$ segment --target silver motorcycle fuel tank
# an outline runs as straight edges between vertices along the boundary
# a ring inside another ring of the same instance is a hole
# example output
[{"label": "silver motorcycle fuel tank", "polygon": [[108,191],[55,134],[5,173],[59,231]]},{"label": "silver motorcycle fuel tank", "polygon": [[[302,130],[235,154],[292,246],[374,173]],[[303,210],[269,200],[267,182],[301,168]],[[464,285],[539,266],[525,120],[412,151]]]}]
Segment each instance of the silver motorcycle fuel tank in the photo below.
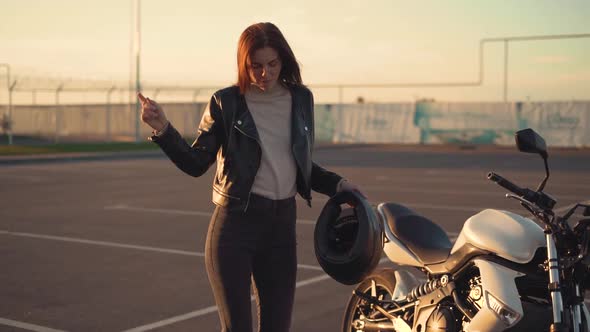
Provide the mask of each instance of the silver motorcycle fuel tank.
[{"label": "silver motorcycle fuel tank", "polygon": [[[487,209],[467,219],[457,240],[451,251],[452,254],[468,243],[474,246],[494,253],[498,256],[513,262],[524,264],[532,260],[538,248],[546,246],[545,235],[542,228],[532,220],[507,211]],[[483,305],[465,328],[465,332],[499,332],[515,325],[523,316],[524,312],[515,282],[515,278],[524,274],[487,260],[475,259],[474,263],[478,268],[481,274],[481,283],[487,305]],[[491,298],[506,306],[505,310],[511,310],[515,320],[509,323],[501,319],[492,309]]]},{"label": "silver motorcycle fuel tank", "polygon": [[451,254],[457,251],[467,243],[477,247],[494,253],[500,257],[514,262],[523,264],[531,261],[537,249],[546,246],[545,235],[542,228],[532,220],[508,211],[490,209],[486,209],[467,219],[451,251]]}]

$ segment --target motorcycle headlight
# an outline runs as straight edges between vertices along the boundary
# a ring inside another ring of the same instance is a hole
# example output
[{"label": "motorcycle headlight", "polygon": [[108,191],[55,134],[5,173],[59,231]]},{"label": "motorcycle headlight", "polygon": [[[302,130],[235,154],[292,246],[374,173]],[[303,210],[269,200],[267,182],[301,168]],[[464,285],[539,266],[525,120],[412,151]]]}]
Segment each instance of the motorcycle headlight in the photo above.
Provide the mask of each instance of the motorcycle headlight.
[{"label": "motorcycle headlight", "polygon": [[486,298],[487,306],[505,323],[509,326],[513,325],[520,319],[520,315],[500,301],[488,292],[486,292]]}]

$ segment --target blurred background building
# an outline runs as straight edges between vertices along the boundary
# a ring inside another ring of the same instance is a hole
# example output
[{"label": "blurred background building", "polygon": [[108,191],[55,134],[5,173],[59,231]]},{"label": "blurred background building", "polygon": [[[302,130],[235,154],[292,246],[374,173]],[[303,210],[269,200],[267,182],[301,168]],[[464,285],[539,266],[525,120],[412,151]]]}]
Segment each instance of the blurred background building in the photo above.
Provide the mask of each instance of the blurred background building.
[{"label": "blurred background building", "polygon": [[424,143],[512,144],[512,133],[519,128],[532,127],[543,135],[552,146],[590,146],[590,34],[586,22],[590,4],[584,1],[536,1],[475,3],[470,1],[432,2],[413,4],[397,1],[370,1],[366,3],[339,1],[311,2],[259,2],[237,3],[230,1],[197,4],[192,1],[175,0],[164,3],[146,0],[82,3],[71,0],[41,1],[4,1],[0,19],[0,102],[3,132],[15,141],[37,137],[49,142],[85,140],[114,141],[144,140],[150,128],[139,123],[135,95],[137,89],[163,104],[168,117],[188,137],[194,136],[203,108],[215,90],[235,81],[235,45],[242,30],[251,23],[268,20],[278,25],[290,42],[301,64],[305,83],[313,90],[316,102],[316,136],[319,141],[374,143]]}]

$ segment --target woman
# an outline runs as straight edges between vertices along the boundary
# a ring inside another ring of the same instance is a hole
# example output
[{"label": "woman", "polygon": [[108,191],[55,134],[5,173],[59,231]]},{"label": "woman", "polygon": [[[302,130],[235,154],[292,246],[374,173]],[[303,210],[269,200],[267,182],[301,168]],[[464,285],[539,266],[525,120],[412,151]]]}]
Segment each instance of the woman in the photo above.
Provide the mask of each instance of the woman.
[{"label": "woman", "polygon": [[142,104],[142,120],[154,129],[154,135],[150,139],[159,145],[176,166],[191,176],[201,176],[216,161],[217,167],[213,185],[212,199],[216,206],[209,227],[206,245],[206,267],[220,315],[222,331],[252,331],[250,289],[252,276],[257,300],[260,331],[279,332],[289,330],[294,297],[297,264],[296,257],[296,205],[294,197],[297,193],[311,205],[311,190],[330,196],[341,190],[359,190],[337,174],[326,170],[312,161],[314,137],[313,95],[302,83],[299,66],[289,45],[277,27],[270,23],[258,23],[247,28],[240,37],[238,47],[238,81],[236,85],[217,91],[211,98],[200,123],[196,140],[190,147],[167,119],[160,106],[155,102],[138,94]]}]

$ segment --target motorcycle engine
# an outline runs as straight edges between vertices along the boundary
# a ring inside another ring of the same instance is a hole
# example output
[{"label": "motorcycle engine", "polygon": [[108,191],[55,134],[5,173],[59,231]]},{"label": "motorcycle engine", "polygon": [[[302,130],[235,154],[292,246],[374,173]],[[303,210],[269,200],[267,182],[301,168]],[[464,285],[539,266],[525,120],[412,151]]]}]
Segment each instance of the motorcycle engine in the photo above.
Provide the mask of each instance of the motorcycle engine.
[{"label": "motorcycle engine", "polygon": [[457,321],[452,307],[444,305],[441,305],[434,310],[428,319],[426,325],[425,332],[453,332],[457,331]]},{"label": "motorcycle engine", "polygon": [[484,306],[483,288],[481,284],[481,276],[475,276],[470,279],[468,284],[469,290],[469,294],[466,299],[466,300],[473,308],[476,313],[478,311]]},{"label": "motorcycle engine", "polygon": [[[446,303],[441,303],[432,313],[428,319],[426,325],[425,332],[453,332],[463,330],[469,322],[459,311],[451,301]],[[468,306],[470,306],[473,312],[477,312],[483,307],[484,303],[483,289],[480,276],[474,272],[467,282],[462,285],[460,291],[465,297],[465,301]]]}]

